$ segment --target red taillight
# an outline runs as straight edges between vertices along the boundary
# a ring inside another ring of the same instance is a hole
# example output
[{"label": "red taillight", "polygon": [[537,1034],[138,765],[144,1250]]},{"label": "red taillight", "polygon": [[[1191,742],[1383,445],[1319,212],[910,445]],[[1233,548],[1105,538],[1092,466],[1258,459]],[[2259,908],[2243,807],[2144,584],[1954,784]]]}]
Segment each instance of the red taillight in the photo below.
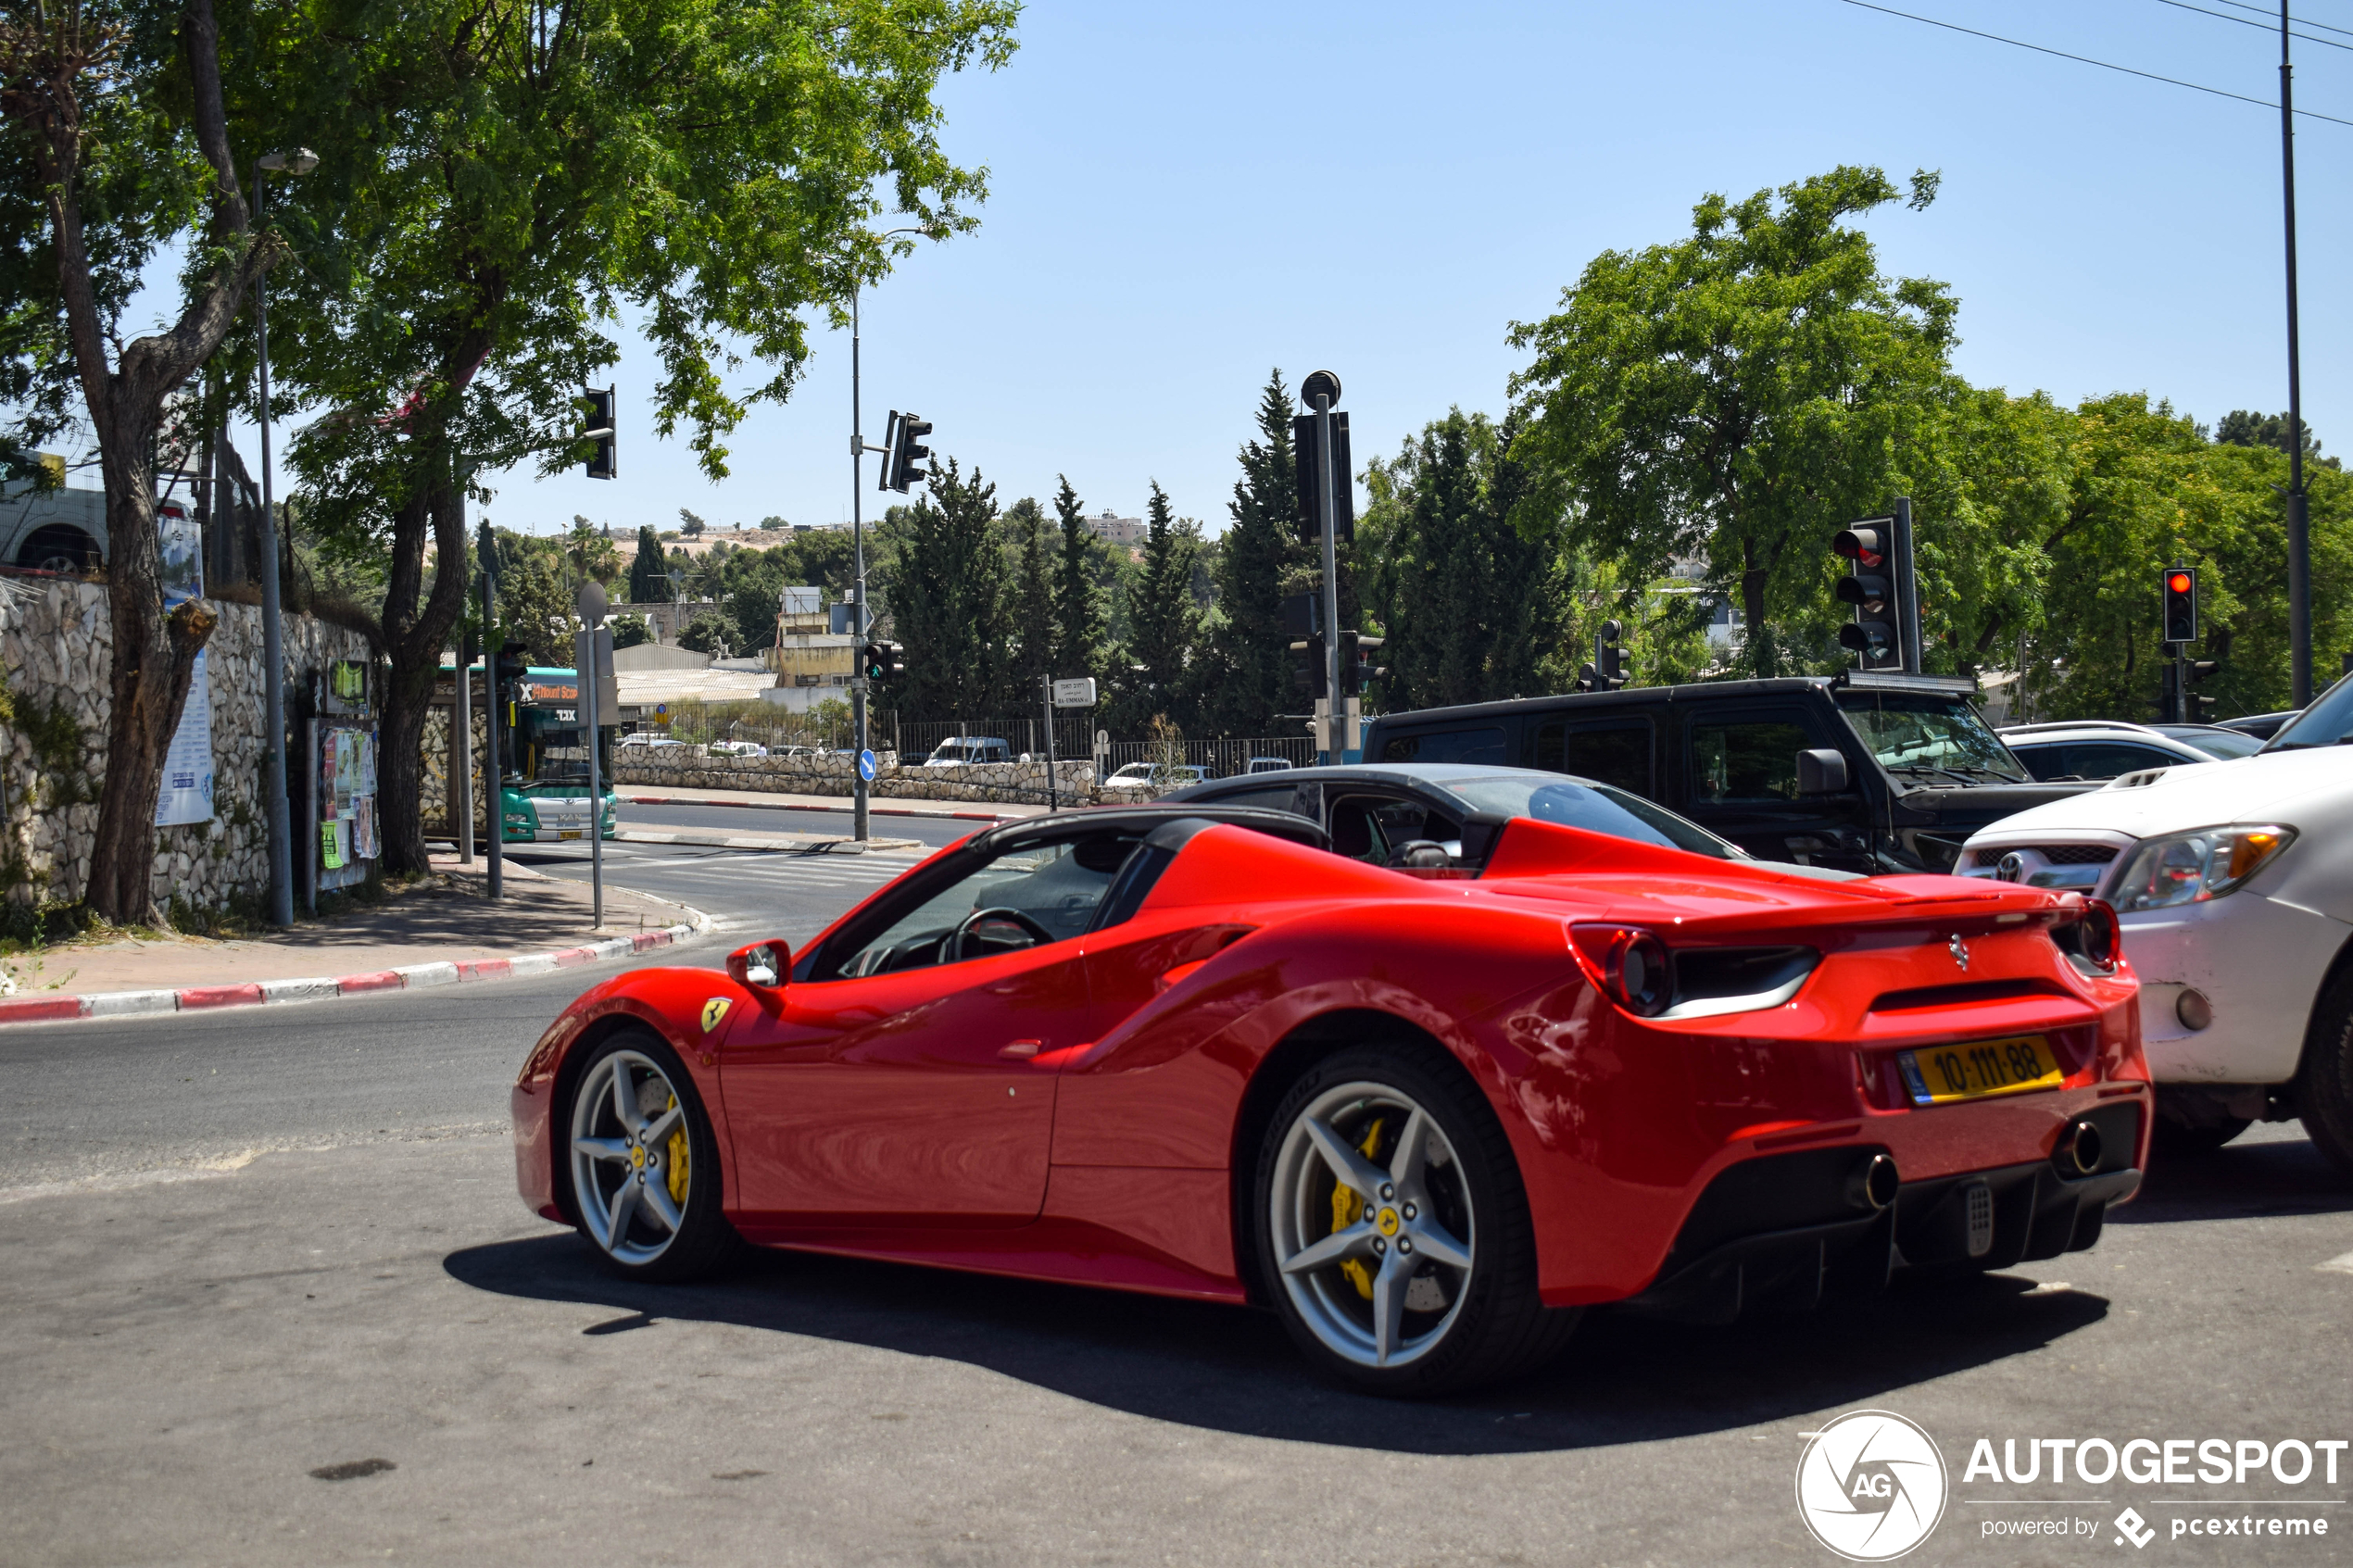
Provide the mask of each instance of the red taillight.
[{"label": "red taillight", "polygon": [[1637,927],[1579,923],[1570,928],[1571,940],[1589,972],[1603,990],[1618,1006],[1641,1017],[1657,1016],[1671,1005],[1674,990],[1671,957],[1655,935]]},{"label": "red taillight", "polygon": [[2116,910],[2103,899],[2086,898],[2080,923],[2082,954],[2087,962],[2103,973],[2114,972],[2120,953],[2120,929]]}]

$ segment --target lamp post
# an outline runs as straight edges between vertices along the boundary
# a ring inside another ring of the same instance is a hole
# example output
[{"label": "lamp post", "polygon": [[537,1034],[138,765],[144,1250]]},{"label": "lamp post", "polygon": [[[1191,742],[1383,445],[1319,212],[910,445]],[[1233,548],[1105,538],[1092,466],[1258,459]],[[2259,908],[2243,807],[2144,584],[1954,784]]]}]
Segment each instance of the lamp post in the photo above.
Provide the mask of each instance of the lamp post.
[{"label": "lamp post", "polygon": [[[870,452],[882,453],[887,449],[863,444],[861,395],[859,288],[852,278],[852,437],[850,447],[853,457],[852,517],[854,571],[852,632],[857,671],[851,683],[853,734],[853,839],[863,843],[869,836],[870,787],[862,770],[862,758],[869,747],[868,680],[863,671],[870,618],[862,536],[862,457]],[[926,234],[930,232],[918,226],[901,226],[876,236],[877,244],[903,234]]]},{"label": "lamp post", "polygon": [[[282,608],[278,540],[273,508],[265,274],[255,282],[258,333],[258,418],[260,445],[260,484],[262,502],[262,578],[265,679],[265,809],[269,847],[272,923],[283,927],[293,924],[292,865],[284,729]],[[315,169],[319,160],[308,149],[272,153],[258,157],[254,183],[257,227],[265,204],[267,174],[302,176]]]},{"label": "lamp post", "polygon": [[2285,498],[2289,554],[2288,573],[2292,701],[2299,709],[2311,703],[2315,686],[2312,658],[2309,504],[2303,472],[2295,171],[2293,144],[2292,75],[2288,5],[2282,0],[2280,71],[2283,155],[2290,483]]}]

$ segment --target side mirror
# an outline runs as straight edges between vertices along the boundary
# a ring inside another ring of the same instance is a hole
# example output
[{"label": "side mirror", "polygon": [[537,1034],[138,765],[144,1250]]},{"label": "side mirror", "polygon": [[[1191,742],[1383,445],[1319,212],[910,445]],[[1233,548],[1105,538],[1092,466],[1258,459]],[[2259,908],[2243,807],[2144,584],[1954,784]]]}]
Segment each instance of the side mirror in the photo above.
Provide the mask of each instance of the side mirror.
[{"label": "side mirror", "polygon": [[739,983],[752,987],[780,989],[785,985],[789,971],[790,949],[782,940],[769,940],[745,946],[730,954],[726,960],[727,972]]},{"label": "side mirror", "polygon": [[1832,795],[1845,792],[1851,786],[1846,758],[1835,748],[1802,750],[1796,754],[1797,794],[1801,797]]}]

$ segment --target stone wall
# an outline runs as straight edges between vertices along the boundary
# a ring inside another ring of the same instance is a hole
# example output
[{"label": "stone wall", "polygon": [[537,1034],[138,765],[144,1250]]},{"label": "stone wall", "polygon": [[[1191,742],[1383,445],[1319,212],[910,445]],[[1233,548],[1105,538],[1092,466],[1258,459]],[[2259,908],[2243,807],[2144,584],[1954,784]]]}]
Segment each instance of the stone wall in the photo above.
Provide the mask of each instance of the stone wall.
[{"label": "stone wall", "polygon": [[[851,792],[852,759],[843,755],[805,758],[715,756],[696,747],[667,747],[659,749],[625,748],[615,755],[616,783],[627,785],[707,788],[848,797]],[[1044,761],[944,766],[900,766],[895,753],[878,753],[878,771],[870,792],[873,797],[1044,804],[1048,795],[1047,766]],[[1093,762],[1083,759],[1054,764],[1057,796],[1063,802],[1092,802],[1096,797]]]},{"label": "stone wall", "polygon": [[[0,892],[15,902],[80,898],[88,872],[106,762],[111,628],[102,584],[54,580],[0,579],[0,656],[19,716],[19,723],[0,731]],[[203,907],[219,907],[233,894],[267,891],[268,859],[261,797],[263,639],[258,608],[215,602],[220,622],[207,646],[216,794],[211,822],[157,829],[153,887],[159,903],[176,897]],[[304,615],[283,617],[286,687],[292,706],[330,659],[366,658],[364,637]],[[79,731],[44,755],[34,740],[35,716],[54,711],[67,722],[49,726],[51,742]],[[298,777],[290,777],[290,789],[298,809]]]}]

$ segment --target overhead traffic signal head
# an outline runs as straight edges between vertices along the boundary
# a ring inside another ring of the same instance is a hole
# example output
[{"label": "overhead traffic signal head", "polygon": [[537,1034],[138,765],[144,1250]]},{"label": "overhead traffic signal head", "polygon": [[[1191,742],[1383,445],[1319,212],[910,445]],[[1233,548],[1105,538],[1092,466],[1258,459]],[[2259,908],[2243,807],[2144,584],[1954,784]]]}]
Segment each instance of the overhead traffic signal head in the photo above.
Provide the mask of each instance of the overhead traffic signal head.
[{"label": "overhead traffic signal head", "polygon": [[1837,599],[1854,607],[1853,620],[1838,631],[1840,646],[1858,655],[1862,669],[1902,667],[1905,643],[1902,626],[1904,605],[1899,580],[1901,563],[1895,558],[1894,518],[1866,519],[1836,533],[1831,543],[1832,555],[1850,562],[1850,571],[1836,583]]},{"label": "overhead traffic signal head", "polygon": [[494,658],[494,680],[501,685],[525,679],[529,666],[529,650],[527,645],[520,641],[506,641]]},{"label": "overhead traffic signal head", "polygon": [[[1297,510],[1302,541],[1314,546],[1321,541],[1323,527],[1323,469],[1319,416],[1311,414],[1294,417],[1292,429]],[[1336,542],[1353,541],[1354,522],[1352,460],[1347,413],[1336,411],[1329,416],[1332,429],[1332,498],[1337,515]]]},{"label": "overhead traffic signal head", "polygon": [[2162,640],[2171,643],[2184,643],[2198,640],[2197,575],[2195,568],[2176,566],[2166,569],[2161,577]]},{"label": "overhead traffic signal head", "polygon": [[912,483],[925,482],[932,477],[931,471],[921,465],[933,455],[930,447],[920,444],[920,438],[929,433],[934,426],[912,412],[903,415],[893,409],[889,415],[879,487],[906,495]]},{"label": "overhead traffic signal head", "polygon": [[905,673],[903,646],[890,640],[869,640],[861,671],[870,684],[870,692],[877,694],[893,690]]},{"label": "overhead traffic signal head", "polygon": [[594,479],[610,480],[617,476],[617,432],[615,424],[615,387],[603,389],[586,389],[585,395],[589,407],[587,426],[582,433],[582,439],[595,443],[594,450],[585,464],[585,476]]},{"label": "overhead traffic signal head", "polygon": [[[2208,722],[2219,704],[2217,697],[2184,691],[2183,721],[2194,723]],[[2188,683],[2193,685],[2209,678],[2219,671],[2221,664],[2216,659],[2188,659],[2184,666]]]},{"label": "overhead traffic signal head", "polygon": [[1384,646],[1385,639],[1378,636],[1365,636],[1355,632],[1342,631],[1340,635],[1341,697],[1360,696],[1370,684],[1386,676],[1388,670],[1374,663],[1375,652]]},{"label": "overhead traffic signal head", "polygon": [[1622,624],[1615,619],[1604,621],[1600,636],[1594,690],[1612,691],[1623,688],[1630,680],[1632,667],[1619,640],[1623,634]]}]

